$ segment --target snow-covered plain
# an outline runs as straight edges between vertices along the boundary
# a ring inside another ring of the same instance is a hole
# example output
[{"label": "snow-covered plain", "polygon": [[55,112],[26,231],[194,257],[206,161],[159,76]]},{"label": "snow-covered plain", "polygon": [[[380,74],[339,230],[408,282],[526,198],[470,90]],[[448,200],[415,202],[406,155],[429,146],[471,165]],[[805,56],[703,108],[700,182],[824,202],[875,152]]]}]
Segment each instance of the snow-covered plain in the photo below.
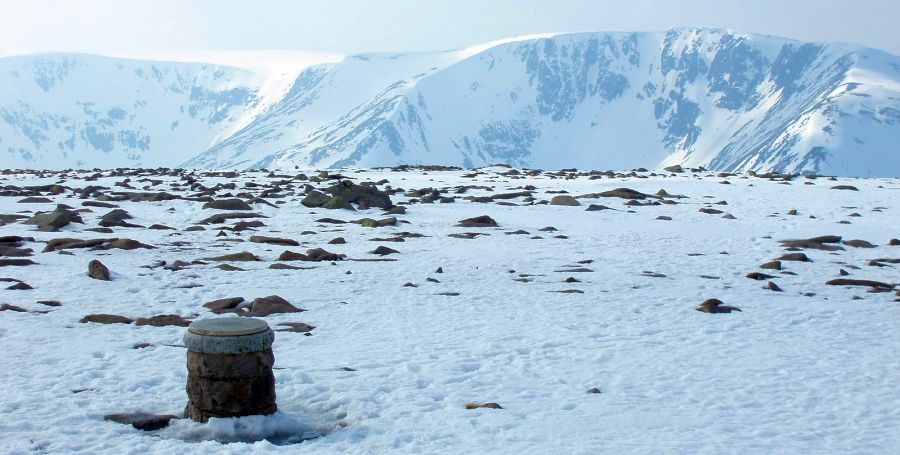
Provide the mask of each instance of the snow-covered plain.
[{"label": "snow-covered plain", "polygon": [[[353,224],[322,224],[315,219],[384,218],[380,209],[352,211],[307,208],[299,203],[306,180],[248,171],[235,178],[193,175],[205,187],[234,181],[238,189],[217,192],[258,194],[280,181],[276,207],[256,203],[253,210],[268,217],[257,231],[183,230],[216,212],[192,201],[116,202],[141,225],[166,224],[177,231],[115,227],[113,235],[88,231],[109,208],[82,213],[85,224],[70,224],[58,232],[40,232],[20,222],[0,226],[0,236],[34,236],[34,266],[0,268],[0,276],[26,281],[34,290],[0,290],[0,301],[30,312],[0,311],[0,452],[5,453],[864,453],[900,453],[900,310],[895,292],[870,293],[866,287],[825,286],[843,268],[854,278],[898,283],[897,265],[871,266],[869,260],[900,257],[900,247],[887,244],[900,235],[899,179],[795,179],[785,182],[741,175],[720,177],[704,172],[674,175],[641,173],[591,179],[587,174],[502,175],[508,168],[450,171],[341,170],[357,182],[389,180],[379,188],[447,188],[455,203],[411,203],[397,226],[368,228]],[[155,433],[103,420],[105,414],[121,412],[181,413],[186,401],[184,328],[78,322],[86,314],[107,313],[136,318],[164,314],[201,318],[214,316],[201,304],[224,297],[256,298],[275,294],[308,311],[265,317],[270,325],[299,321],[313,325],[312,336],[278,331],[274,345],[279,415],[268,418],[223,419],[203,425],[181,420]],[[626,206],[623,198],[582,198],[578,206],[481,203],[463,199],[520,190],[532,184],[536,200],[548,200],[562,189],[574,196],[624,187],[652,194],[660,190],[686,196],[673,205]],[[879,246],[836,251],[804,250],[813,262],[784,262],[783,272],[758,268],[786,252],[777,241],[829,234],[869,241]],[[368,252],[381,244],[399,250],[391,262],[290,262],[310,269],[269,270],[281,252],[319,247],[357,259],[379,258]],[[81,179],[90,173],[0,175],[0,189],[58,183],[76,190],[92,184],[109,187],[105,192],[134,190],[114,186],[126,177],[105,174],[93,182]],[[192,442],[241,428],[271,431],[273,426],[322,435],[300,444]],[[157,249],[42,252],[44,240],[59,238],[134,238]],[[231,262],[246,271],[224,271],[211,262],[174,271],[142,267],[159,261],[194,260],[243,251],[254,252],[262,262]],[[0,215],[50,210],[59,202],[80,209],[82,201],[69,189],[43,204],[17,203],[22,197],[0,197]],[[135,190],[193,194],[177,176],[131,175]],[[254,233],[300,240],[301,247],[283,247],[242,241]],[[743,310],[732,314],[705,314],[694,309],[711,297]],[[86,277],[87,263],[98,258],[114,272],[108,283]],[[457,221],[483,214],[497,220],[497,228],[460,228]],[[745,274],[767,272],[785,292],[774,292]],[[426,235],[399,243],[371,241],[404,231]],[[503,409],[465,409],[472,403],[497,402]],[[454,195],[455,186],[482,185],[491,187]],[[474,239],[447,237],[460,232],[484,232]],[[697,211],[705,207],[719,209],[737,219]],[[60,300],[59,308],[36,304],[40,300]],[[591,202],[614,210],[584,211]],[[394,204],[410,200],[402,192],[391,196]],[[326,244],[338,235],[347,239],[344,245]],[[859,191],[831,189],[837,185],[854,185]]]}]

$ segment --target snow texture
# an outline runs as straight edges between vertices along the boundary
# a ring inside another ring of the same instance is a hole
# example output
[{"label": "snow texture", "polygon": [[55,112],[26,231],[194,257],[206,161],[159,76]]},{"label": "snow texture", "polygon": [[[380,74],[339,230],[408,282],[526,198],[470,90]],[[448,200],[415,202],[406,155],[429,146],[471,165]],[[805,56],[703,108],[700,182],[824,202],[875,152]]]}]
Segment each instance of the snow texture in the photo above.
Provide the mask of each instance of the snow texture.
[{"label": "snow texture", "polygon": [[[505,168],[488,168],[473,176],[464,171],[341,170],[359,181],[388,180],[394,189],[445,188],[477,184],[453,203],[411,204],[398,226],[374,228],[316,222],[321,218],[383,218],[381,210],[314,210],[299,204],[304,178],[255,172],[220,177],[193,175],[202,185],[236,183],[234,192],[256,194],[278,181],[282,205],[253,204],[266,225],[255,232],[183,231],[214,212],[193,201],[116,202],[142,226],[163,222],[177,231],[116,227],[114,235],[90,232],[106,209],[82,213],[85,225],[71,224],[56,234],[17,222],[0,227],[0,235],[35,236],[33,266],[0,268],[0,275],[25,280],[34,290],[0,290],[0,300],[31,312],[0,311],[1,386],[0,452],[5,453],[689,453],[900,453],[897,377],[900,373],[900,310],[894,292],[870,293],[865,287],[825,286],[843,268],[855,277],[898,284],[897,265],[869,266],[870,259],[897,258],[900,248],[887,243],[900,235],[897,179],[795,179],[787,183],[746,176],[632,174],[601,178],[545,173],[519,179]],[[180,345],[184,328],[77,322],[88,313],[110,313],[136,318],[168,313],[201,318],[212,317],[203,302],[240,295],[247,299],[278,294],[307,312],[267,316],[270,325],[301,321],[315,326],[311,336],[278,331],[274,346],[279,414],[267,418],[215,419],[205,426],[180,419],[164,430],[149,433],[102,419],[104,414],[120,412],[180,413],[185,404],[185,350]],[[784,262],[783,272],[757,268],[786,252],[777,241],[828,234],[869,241],[878,246],[835,251],[805,250],[812,262]],[[380,244],[399,250],[394,262],[294,262],[312,269],[269,270],[281,251],[321,247],[359,260]],[[130,251],[74,249],[69,254],[41,253],[44,241],[60,237],[93,238],[129,237],[157,247]],[[519,191],[532,184],[536,200],[549,199],[562,189],[580,198],[581,206],[525,205],[523,198],[503,199],[516,205],[470,202],[462,198]],[[124,179],[105,173],[92,182],[59,175],[14,174],[3,176],[0,185],[113,186]],[[212,262],[175,271],[141,267],[158,261],[193,260],[248,250],[264,261],[231,263],[247,271],[223,271]],[[589,195],[621,187],[688,196],[673,205],[627,206],[624,200]],[[132,175],[131,185],[181,194],[179,177]],[[0,214],[44,210],[55,204],[17,203],[17,197],[0,197]],[[729,314],[705,314],[693,309],[711,297],[743,310]],[[284,443],[286,436],[319,438],[284,447],[270,441],[222,443],[213,440],[268,436]],[[243,241],[251,234],[299,239],[299,249]],[[112,271],[111,282],[92,280],[84,274],[91,259],[101,259]],[[460,228],[458,220],[487,214],[498,222],[497,228]],[[768,272],[785,292],[774,292],[744,275],[754,271]],[[404,231],[426,235],[397,243],[371,241]],[[80,200],[67,191],[50,199],[80,208]],[[465,409],[472,403],[497,402],[503,409]],[[711,207],[733,215],[736,220],[697,211]],[[447,237],[459,232],[482,232],[474,240]],[[608,205],[612,210],[584,211],[588,203]],[[61,300],[60,307],[39,306],[38,300]],[[326,244],[337,235],[347,239],[346,245]],[[402,193],[391,196],[396,204],[411,200]],[[831,189],[837,185],[854,185],[859,191]]]}]

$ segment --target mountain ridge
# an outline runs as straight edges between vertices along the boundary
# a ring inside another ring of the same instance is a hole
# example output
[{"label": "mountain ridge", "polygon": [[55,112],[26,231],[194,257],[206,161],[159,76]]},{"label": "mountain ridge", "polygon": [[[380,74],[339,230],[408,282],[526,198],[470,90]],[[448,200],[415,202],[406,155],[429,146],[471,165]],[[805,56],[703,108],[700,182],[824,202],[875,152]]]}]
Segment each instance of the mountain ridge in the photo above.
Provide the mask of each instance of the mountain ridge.
[{"label": "mountain ridge", "polygon": [[[501,162],[524,167],[659,168],[676,163],[725,171],[772,171],[864,176],[900,176],[900,163],[894,146],[900,138],[900,58],[882,51],[846,43],[810,43],[720,29],[678,27],[661,33],[583,32],[512,38],[448,52],[374,53],[313,58],[279,72],[276,64],[268,72],[204,63],[143,61],[70,54],[0,57],[0,79],[10,82],[0,89],[0,155],[9,167],[95,167],[99,164],[223,168],[347,167],[404,164],[441,164],[471,167]],[[111,83],[96,87],[88,83],[69,87],[65,82],[69,71],[99,74]],[[93,106],[108,110],[106,119]],[[30,71],[34,77],[29,81],[20,75]]]}]

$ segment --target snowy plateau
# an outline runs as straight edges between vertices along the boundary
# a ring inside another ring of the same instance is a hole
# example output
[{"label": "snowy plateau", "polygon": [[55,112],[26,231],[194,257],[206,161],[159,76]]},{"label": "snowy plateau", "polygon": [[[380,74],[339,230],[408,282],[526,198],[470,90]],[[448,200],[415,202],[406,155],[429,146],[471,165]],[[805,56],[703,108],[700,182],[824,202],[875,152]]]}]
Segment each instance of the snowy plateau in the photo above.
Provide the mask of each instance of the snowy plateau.
[{"label": "snowy plateau", "polygon": [[784,172],[861,177],[894,177],[900,175],[900,58],[881,51],[850,44],[802,42],[711,28],[679,28],[657,33],[590,33],[545,35],[503,40],[455,51],[388,54],[333,55],[298,52],[132,53],[126,55],[8,54],[0,58],[0,165],[5,168],[49,168],[178,167],[216,169],[269,169],[367,167],[406,164],[435,164],[474,167],[500,163],[529,168],[657,169],[676,164],[728,172]]},{"label": "snowy plateau", "polygon": [[[254,453],[749,454],[900,453],[900,355],[900,222],[897,178],[855,178],[746,173],[684,172],[539,171],[493,166],[473,170],[404,166],[380,169],[268,171],[134,170],[2,171],[0,180],[0,376],[0,454],[129,454]],[[213,419],[203,425],[180,417],[186,402],[185,324],[207,318],[257,314],[276,330],[274,376],[279,411],[273,415]],[[258,299],[276,295],[283,299],[279,312],[261,312]],[[120,414],[150,413],[155,419],[129,426]],[[379,195],[370,201],[350,197],[355,190]]]}]

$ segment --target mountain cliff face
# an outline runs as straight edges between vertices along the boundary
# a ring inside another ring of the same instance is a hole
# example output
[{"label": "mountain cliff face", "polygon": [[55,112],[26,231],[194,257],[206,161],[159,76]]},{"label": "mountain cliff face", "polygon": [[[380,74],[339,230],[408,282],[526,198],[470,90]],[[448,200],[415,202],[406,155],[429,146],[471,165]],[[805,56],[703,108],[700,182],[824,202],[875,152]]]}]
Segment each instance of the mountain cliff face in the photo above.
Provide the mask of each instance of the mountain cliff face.
[{"label": "mountain cliff face", "polygon": [[675,29],[662,33],[585,33],[506,40],[457,51],[426,53],[357,55],[291,72],[262,72],[204,63],[166,63],[76,55],[17,56],[0,59],[0,164],[4,167],[39,167],[184,166],[206,168],[264,168],[379,166],[403,163],[478,166],[502,162],[526,167],[634,168],[681,164],[725,171],[779,171],[861,176],[900,176],[900,58],[879,51],[846,44],[806,43],[716,29]]}]

